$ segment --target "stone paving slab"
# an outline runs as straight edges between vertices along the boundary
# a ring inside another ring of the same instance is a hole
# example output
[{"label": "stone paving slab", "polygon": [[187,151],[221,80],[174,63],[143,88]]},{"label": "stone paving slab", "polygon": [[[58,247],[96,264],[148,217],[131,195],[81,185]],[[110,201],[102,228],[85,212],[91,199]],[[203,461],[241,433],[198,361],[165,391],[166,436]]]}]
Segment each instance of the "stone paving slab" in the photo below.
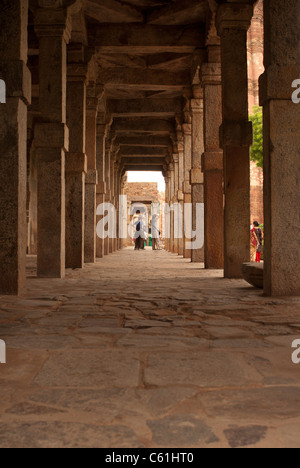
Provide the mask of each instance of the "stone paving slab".
[{"label": "stone paving slab", "polygon": [[300,368],[291,362],[292,342],[300,337],[300,298],[266,298],[241,280],[222,280],[222,272],[208,271],[168,253],[147,250],[137,257],[131,249],[126,249],[81,270],[68,271],[64,280],[47,280],[34,278],[35,257],[28,258],[30,275],[26,297],[0,297],[0,338],[7,342],[7,365],[0,365],[0,447],[102,447],[106,448],[165,447],[179,448],[208,447],[300,447]]}]

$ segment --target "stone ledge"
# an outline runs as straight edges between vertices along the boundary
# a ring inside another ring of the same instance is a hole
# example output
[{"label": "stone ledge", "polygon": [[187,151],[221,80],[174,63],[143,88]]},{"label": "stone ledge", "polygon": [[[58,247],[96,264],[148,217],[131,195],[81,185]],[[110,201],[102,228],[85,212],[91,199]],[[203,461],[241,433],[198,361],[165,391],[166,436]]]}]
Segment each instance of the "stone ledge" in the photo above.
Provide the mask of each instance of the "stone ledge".
[{"label": "stone ledge", "polygon": [[248,283],[257,288],[262,289],[264,288],[264,264],[262,263],[244,263],[242,269],[243,277]]}]

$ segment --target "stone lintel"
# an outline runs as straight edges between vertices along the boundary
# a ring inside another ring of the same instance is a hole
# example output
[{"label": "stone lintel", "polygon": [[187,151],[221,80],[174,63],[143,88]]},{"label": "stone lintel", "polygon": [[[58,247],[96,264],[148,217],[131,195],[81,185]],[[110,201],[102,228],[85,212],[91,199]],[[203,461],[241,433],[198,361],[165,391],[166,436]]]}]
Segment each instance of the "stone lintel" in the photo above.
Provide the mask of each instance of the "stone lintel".
[{"label": "stone lintel", "polygon": [[91,185],[97,185],[98,183],[98,171],[93,169],[88,169],[86,175],[85,183]]},{"label": "stone lintel", "polygon": [[24,62],[20,60],[16,61],[0,61],[0,79],[4,80],[6,87],[6,97],[17,97],[23,100],[27,106],[31,104],[31,74],[28,68]]},{"label": "stone lintel", "polygon": [[200,75],[202,84],[205,88],[206,85],[221,85],[221,64],[219,63],[204,63],[201,68]]},{"label": "stone lintel", "polygon": [[221,37],[225,30],[232,29],[245,30],[247,31],[249,29],[253,15],[253,5],[243,2],[245,3],[229,3],[223,4],[218,7],[216,19],[216,23],[218,35]]},{"label": "stone lintel", "polygon": [[71,173],[80,173],[82,172],[87,173],[87,158],[86,154],[82,153],[67,153],[66,156],[66,173],[70,174]]},{"label": "stone lintel", "polygon": [[290,100],[293,92],[292,84],[294,80],[300,78],[300,64],[280,65],[275,64],[270,66],[260,77],[260,105],[263,106],[267,103],[266,102],[272,99],[277,100]]},{"label": "stone lintel", "polygon": [[38,148],[61,148],[68,152],[69,149],[69,130],[66,124],[60,123],[37,123],[35,126],[35,146]]},{"label": "stone lintel", "polygon": [[250,147],[253,143],[253,134],[252,123],[248,121],[234,121],[232,122],[228,121],[224,121],[220,128],[220,145],[222,149],[227,146],[246,147]]},{"label": "stone lintel", "polygon": [[203,184],[204,182],[204,175],[201,169],[191,169],[190,174],[190,184],[192,185]]},{"label": "stone lintel", "polygon": [[202,158],[202,167],[204,172],[219,171],[223,171],[223,153],[224,152],[221,151],[217,152],[207,152],[203,153]]},{"label": "stone lintel", "polygon": [[102,195],[106,194],[106,183],[102,181],[98,181],[98,183],[96,189],[96,193]]},{"label": "stone lintel", "polygon": [[192,193],[191,188],[191,186],[190,181],[184,181],[183,184],[183,193],[186,194],[190,194]]}]

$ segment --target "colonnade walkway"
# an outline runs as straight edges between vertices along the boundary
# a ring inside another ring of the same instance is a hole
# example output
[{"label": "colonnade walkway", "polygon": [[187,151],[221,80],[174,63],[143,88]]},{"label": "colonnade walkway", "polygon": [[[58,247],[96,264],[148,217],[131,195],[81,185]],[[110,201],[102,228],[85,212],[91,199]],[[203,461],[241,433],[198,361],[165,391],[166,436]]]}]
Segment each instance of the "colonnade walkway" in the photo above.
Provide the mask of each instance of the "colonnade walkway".
[{"label": "colonnade walkway", "polygon": [[164,251],[154,252],[125,249],[88,266],[83,270],[68,270],[66,280],[38,279],[34,277],[34,257],[28,260],[28,291],[25,297],[0,297],[0,337],[7,343],[7,365],[0,365],[0,447],[102,447],[107,448],[169,447],[176,448],[209,447],[300,447],[300,367],[291,362],[291,342],[300,336],[300,299],[270,299],[241,280],[223,280],[221,272],[203,270],[197,265]]}]

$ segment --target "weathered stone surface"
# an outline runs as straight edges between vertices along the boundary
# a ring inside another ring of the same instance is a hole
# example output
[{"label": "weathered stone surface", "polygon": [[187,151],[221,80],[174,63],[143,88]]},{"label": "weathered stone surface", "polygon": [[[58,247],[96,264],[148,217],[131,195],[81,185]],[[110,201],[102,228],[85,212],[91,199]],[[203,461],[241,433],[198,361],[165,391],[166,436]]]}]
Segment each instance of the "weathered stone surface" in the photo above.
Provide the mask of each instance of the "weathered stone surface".
[{"label": "weathered stone surface", "polygon": [[[109,386],[118,387],[120,386],[137,387],[139,383],[139,361],[135,353],[126,353],[126,357],[121,351],[110,351],[80,350],[76,349],[71,351],[58,353],[50,357],[36,377],[35,382],[40,385],[49,386],[77,386],[81,387],[86,386],[95,386],[104,387]],[[83,367],[79,366],[79,363],[84,363]]]},{"label": "weathered stone surface", "polygon": [[201,420],[196,419],[192,416],[182,416],[178,415],[176,416],[168,416],[162,419],[147,422],[153,433],[153,442],[157,445],[163,447],[175,447],[179,439],[182,447],[200,447],[204,445],[208,445],[219,441],[218,439],[205,422]]},{"label": "weathered stone surface", "polygon": [[145,371],[145,383],[149,385],[154,385],[161,386],[170,384],[171,381],[178,385],[183,384],[188,384],[203,387],[218,387],[226,385],[239,385],[248,383],[251,381],[247,375],[246,369],[244,368],[239,360],[235,358],[233,354],[216,352],[213,356],[208,353],[203,355],[199,360],[199,355],[191,353],[182,353],[177,356],[176,361],[170,354],[154,354],[149,356],[148,361],[148,366]]},{"label": "weathered stone surface", "polygon": [[[119,426],[103,427],[90,424],[63,422],[58,421],[54,422],[13,423],[8,425],[4,424],[0,425],[1,446],[4,448],[22,448],[26,447],[37,448],[112,448],[114,446],[123,447],[142,448],[143,444],[139,441],[133,431],[124,426]],[[115,443],[111,444],[113,435]]]},{"label": "weathered stone surface", "polygon": [[243,276],[246,281],[253,286],[258,288],[263,289],[264,285],[264,264],[262,263],[245,263],[242,268]]},{"label": "weathered stone surface", "polygon": [[265,437],[267,430],[267,426],[248,426],[246,427],[239,427],[225,430],[224,433],[228,441],[231,448],[236,448],[249,446],[254,445],[259,442]]}]

